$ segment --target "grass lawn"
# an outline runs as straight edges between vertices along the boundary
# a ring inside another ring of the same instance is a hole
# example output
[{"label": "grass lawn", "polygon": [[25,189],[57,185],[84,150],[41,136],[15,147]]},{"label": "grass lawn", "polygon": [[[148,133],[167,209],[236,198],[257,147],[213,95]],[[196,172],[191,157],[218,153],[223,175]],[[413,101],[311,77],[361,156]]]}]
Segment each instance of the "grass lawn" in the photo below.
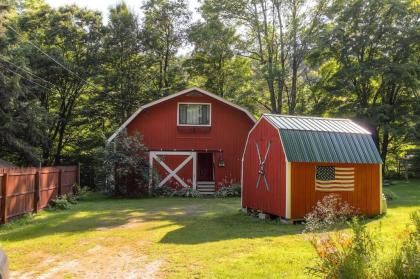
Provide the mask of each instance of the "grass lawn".
[{"label": "grass lawn", "polygon": [[[240,199],[199,199],[177,198],[145,199],[109,199],[96,194],[69,210],[61,211],[44,211],[33,218],[29,218],[14,222],[0,228],[0,238],[2,247],[9,256],[11,270],[16,278],[32,278],[42,274],[41,278],[132,278],[306,278],[304,267],[312,264],[315,253],[301,233],[303,225],[286,225],[271,221],[263,221],[244,215],[239,211]],[[409,221],[409,214],[420,207],[420,180],[409,183],[404,182],[388,187],[399,196],[396,200],[389,202],[387,216],[367,221],[370,228],[381,227],[384,255],[388,255],[393,252]]]}]

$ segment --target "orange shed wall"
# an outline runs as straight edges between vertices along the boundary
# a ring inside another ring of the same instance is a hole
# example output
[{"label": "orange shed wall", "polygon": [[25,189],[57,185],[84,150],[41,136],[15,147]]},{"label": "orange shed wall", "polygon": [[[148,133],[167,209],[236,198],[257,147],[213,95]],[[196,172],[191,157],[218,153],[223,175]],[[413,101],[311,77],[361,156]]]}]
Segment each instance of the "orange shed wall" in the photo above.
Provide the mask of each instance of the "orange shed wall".
[{"label": "orange shed wall", "polygon": [[[271,125],[263,118],[254,128],[250,133],[243,160],[243,185],[242,207],[250,208],[260,210],[272,214],[285,217],[285,204],[286,166],[285,155],[280,142],[278,130]],[[264,157],[267,147],[268,142],[271,138],[271,146],[265,166],[265,171],[269,186],[269,191],[266,190],[262,177],[258,189],[256,188],[256,184],[258,177],[259,161],[255,143],[258,142],[262,158]]]},{"label": "orange shed wall", "polygon": [[[143,136],[145,145],[151,150],[184,150],[188,151],[195,150],[223,150],[223,155],[219,152],[213,152],[214,168],[214,177],[217,184],[222,183],[224,179],[231,180],[236,183],[240,182],[241,174],[241,158],[248,133],[255,123],[244,112],[222,102],[205,95],[198,92],[191,92],[157,104],[142,111],[127,127],[128,133],[132,134],[136,131],[140,132]],[[177,127],[177,106],[178,102],[211,103],[211,127]],[[180,176],[184,178],[191,178],[192,166],[191,164],[180,172]],[[225,167],[219,167],[218,163],[222,156],[225,163]],[[172,168],[170,161],[169,155],[166,160]]]},{"label": "orange shed wall", "polygon": [[[346,201],[351,205],[359,209],[363,214],[370,215],[376,215],[380,213],[380,165],[376,164],[349,164],[325,163],[321,164],[317,163],[291,163],[291,219],[303,219],[304,215],[311,211],[315,204],[325,196],[332,193],[337,193]],[[351,192],[325,192],[315,191],[315,170],[317,165],[325,165],[341,167],[355,166],[355,189]]]}]

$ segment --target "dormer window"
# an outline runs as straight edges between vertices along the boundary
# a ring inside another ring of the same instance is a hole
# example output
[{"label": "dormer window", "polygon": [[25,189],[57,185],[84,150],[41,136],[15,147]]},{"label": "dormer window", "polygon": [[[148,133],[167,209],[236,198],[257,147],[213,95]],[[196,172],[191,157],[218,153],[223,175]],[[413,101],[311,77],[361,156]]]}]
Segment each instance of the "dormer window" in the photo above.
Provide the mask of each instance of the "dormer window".
[{"label": "dormer window", "polygon": [[178,103],[178,126],[211,126],[211,104],[207,103]]}]

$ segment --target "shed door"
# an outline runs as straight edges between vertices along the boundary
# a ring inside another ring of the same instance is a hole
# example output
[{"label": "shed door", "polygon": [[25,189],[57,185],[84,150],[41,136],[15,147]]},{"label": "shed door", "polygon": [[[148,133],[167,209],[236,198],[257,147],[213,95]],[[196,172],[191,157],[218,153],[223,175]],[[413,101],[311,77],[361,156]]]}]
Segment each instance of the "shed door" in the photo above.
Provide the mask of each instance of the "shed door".
[{"label": "shed door", "polygon": [[213,158],[212,153],[198,153],[197,156],[197,180],[200,181],[213,181]]}]

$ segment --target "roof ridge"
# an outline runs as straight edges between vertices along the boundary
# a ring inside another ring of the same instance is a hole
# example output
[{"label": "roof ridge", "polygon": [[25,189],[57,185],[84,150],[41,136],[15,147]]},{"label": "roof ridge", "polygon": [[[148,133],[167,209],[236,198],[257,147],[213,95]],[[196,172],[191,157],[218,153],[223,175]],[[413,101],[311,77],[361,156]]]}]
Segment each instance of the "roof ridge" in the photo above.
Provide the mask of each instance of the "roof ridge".
[{"label": "roof ridge", "polygon": [[305,131],[330,132],[342,133],[355,134],[371,134],[371,132],[359,124],[355,122],[350,119],[332,118],[310,117],[293,116],[276,114],[265,114],[261,117],[268,121],[277,128],[287,130]]},{"label": "roof ridge", "polygon": [[328,117],[310,116],[306,116],[290,115],[278,114],[268,113],[264,113],[263,116],[273,116],[277,117],[294,118],[298,118],[311,119],[328,120],[346,121],[350,121],[353,122],[351,119],[347,118],[334,118]]}]

